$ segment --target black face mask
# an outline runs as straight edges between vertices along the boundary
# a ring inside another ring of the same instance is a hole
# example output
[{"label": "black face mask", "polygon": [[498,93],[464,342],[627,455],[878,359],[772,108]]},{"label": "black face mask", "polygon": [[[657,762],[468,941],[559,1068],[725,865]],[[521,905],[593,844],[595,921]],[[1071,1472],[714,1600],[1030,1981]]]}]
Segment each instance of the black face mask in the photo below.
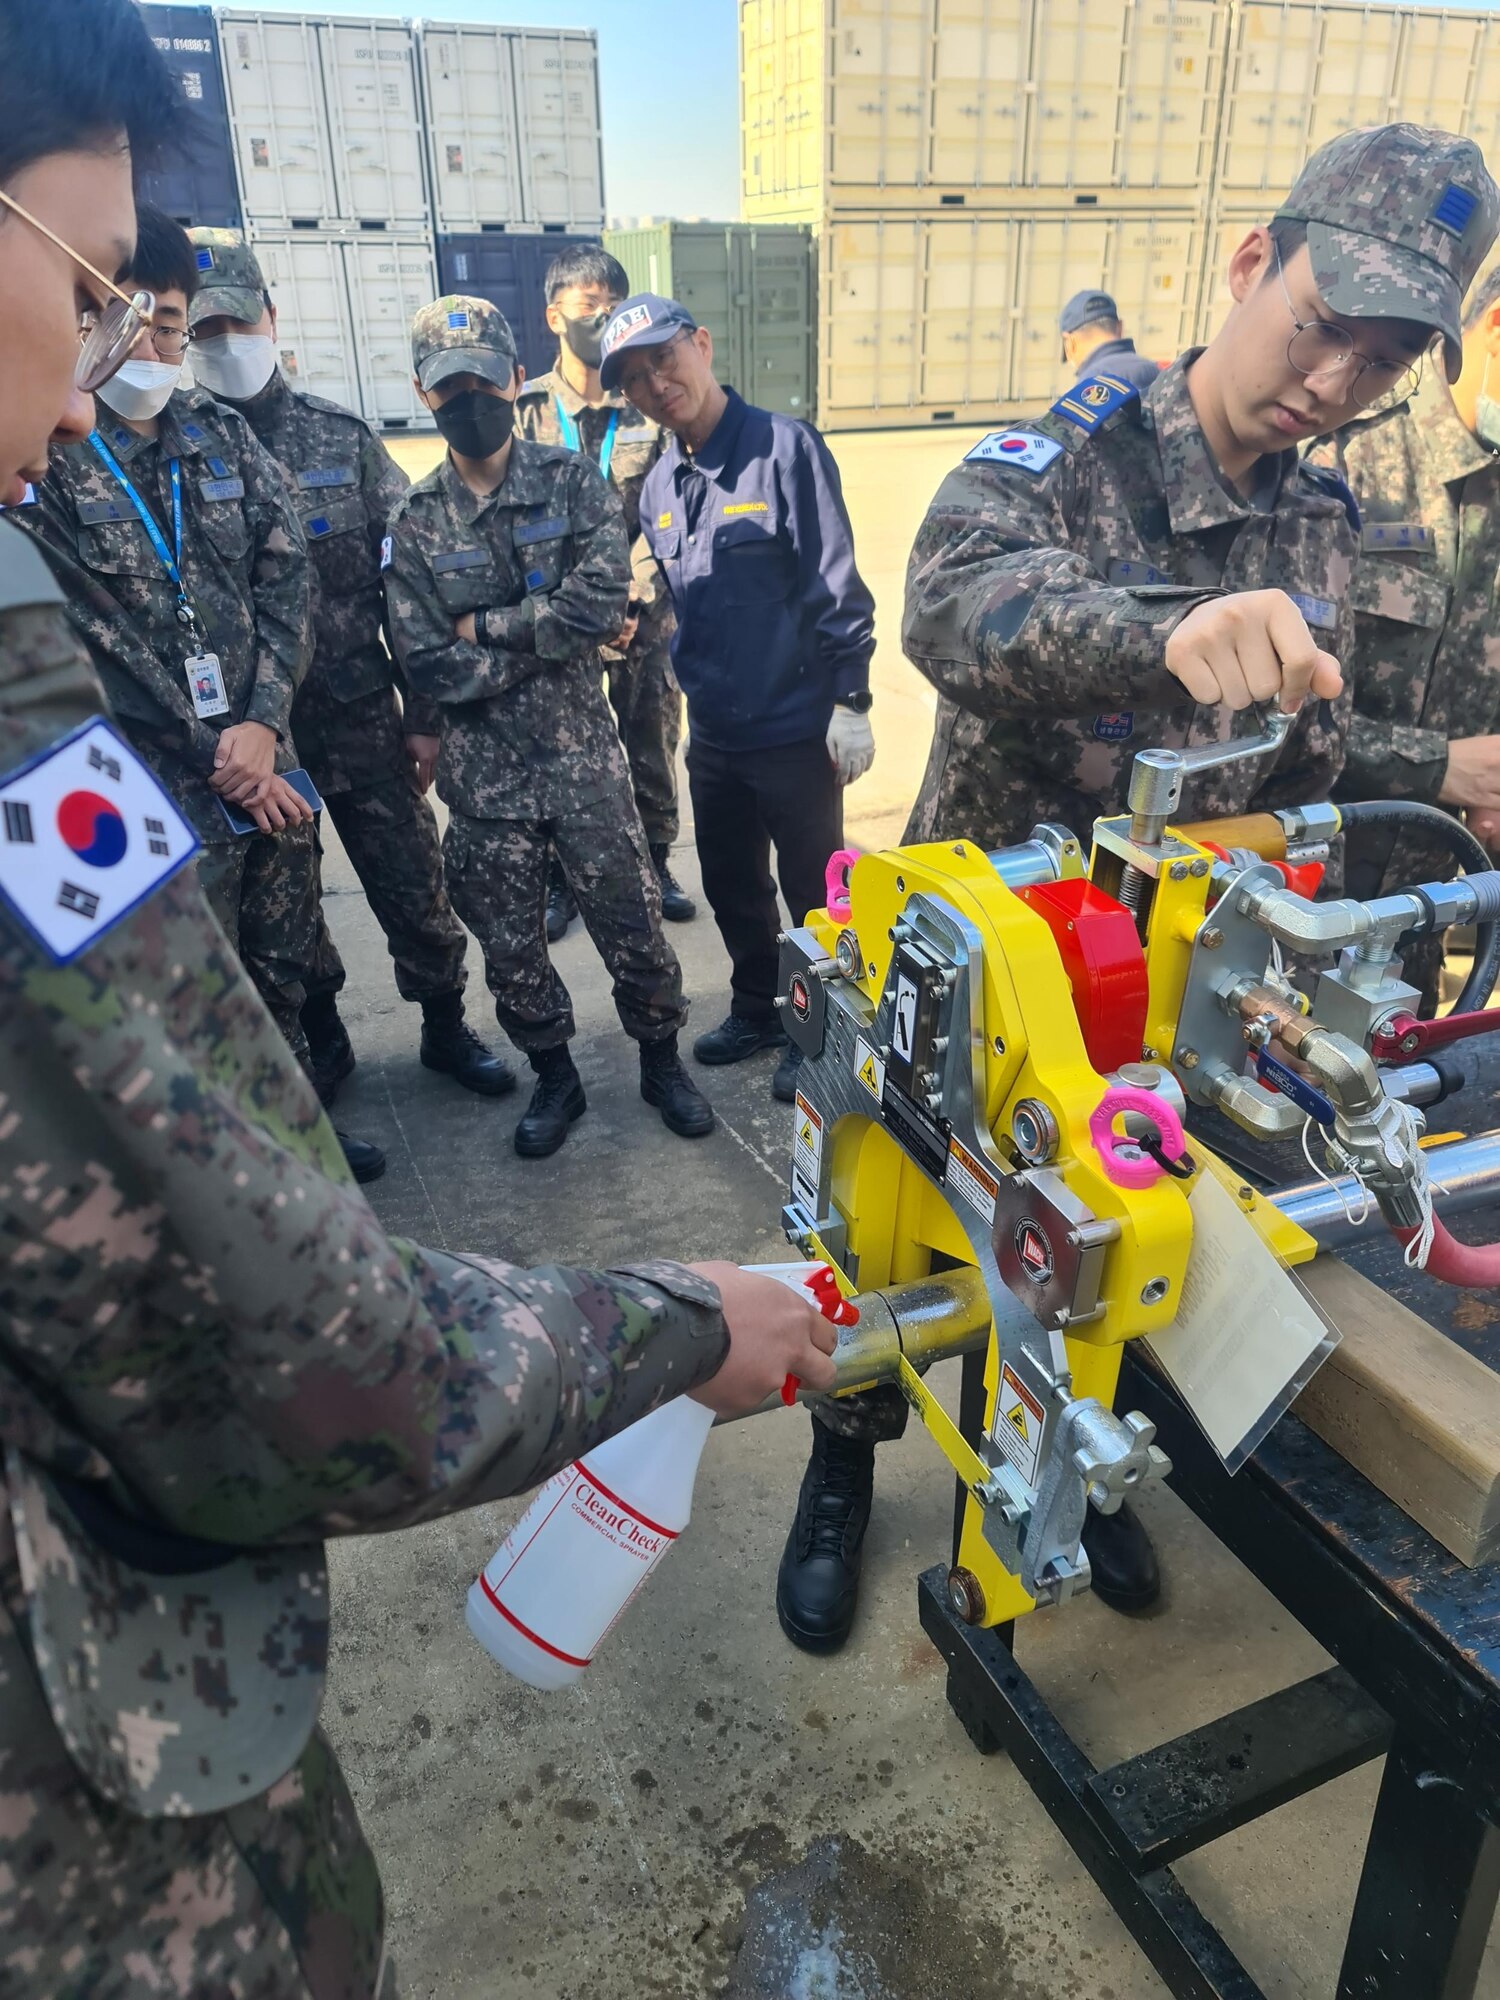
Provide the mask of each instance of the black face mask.
[{"label": "black face mask", "polygon": [[486,459],[501,449],[511,435],[514,421],[514,403],[479,390],[468,390],[453,396],[432,412],[439,432],[460,456],[477,461]]},{"label": "black face mask", "polygon": [[597,368],[601,360],[603,331],[611,316],[611,310],[605,309],[595,314],[578,318],[564,317],[563,340],[577,359],[586,367]]}]

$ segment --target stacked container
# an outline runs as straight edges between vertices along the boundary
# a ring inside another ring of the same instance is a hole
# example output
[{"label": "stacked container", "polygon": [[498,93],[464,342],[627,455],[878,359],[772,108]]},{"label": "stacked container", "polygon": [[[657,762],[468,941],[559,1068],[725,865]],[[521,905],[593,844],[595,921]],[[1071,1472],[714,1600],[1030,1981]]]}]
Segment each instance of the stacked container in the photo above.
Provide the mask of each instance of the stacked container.
[{"label": "stacked container", "polygon": [[528,233],[494,230],[438,237],[439,290],[487,298],[504,314],[516,337],[520,360],[529,378],[547,372],[555,364],[557,341],[546,325],[544,282],[547,265],[565,248],[580,242],[599,243],[598,235],[579,236],[566,233]]},{"label": "stacked container", "polygon": [[633,291],[648,290],[678,299],[713,336],[716,374],[757,406],[808,418],[813,409],[815,292],[812,234],[807,224],[730,224],[665,222],[628,230],[606,231],[604,243],[625,268]]},{"label": "stacked container", "polygon": [[1189,340],[1196,316],[1206,203],[1212,179],[1227,11],[1209,0],[863,0],[741,0],[742,178],[746,216],[806,220],[819,236],[819,422],[826,428],[986,421],[1046,407],[1066,386],[1056,314],[1072,291],[1097,285],[1113,291],[1141,351],[1168,360]]},{"label": "stacked container", "polygon": [[185,137],[159,169],[144,176],[141,195],[186,226],[238,227],[241,220],[230,129],[220,64],[218,37],[212,12],[208,6],[146,5],[141,9],[152,37],[182,89],[187,108]]}]

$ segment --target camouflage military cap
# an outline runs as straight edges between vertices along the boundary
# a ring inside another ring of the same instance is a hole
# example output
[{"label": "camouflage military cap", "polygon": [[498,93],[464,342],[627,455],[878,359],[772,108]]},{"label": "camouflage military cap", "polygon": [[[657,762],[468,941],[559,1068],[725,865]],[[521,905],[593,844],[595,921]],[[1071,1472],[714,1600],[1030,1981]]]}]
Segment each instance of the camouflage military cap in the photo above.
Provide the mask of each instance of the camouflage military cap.
[{"label": "camouflage military cap", "polygon": [[1456,379],[1461,363],[1461,300],[1500,228],[1500,192],[1486,168],[1480,148],[1469,138],[1405,123],[1351,131],[1321,146],[1305,166],[1276,217],[1304,222],[1314,280],[1328,309],[1345,317],[1409,319],[1442,332],[1449,380]]},{"label": "camouflage military cap", "polygon": [[519,356],[509,322],[489,300],[450,294],[419,310],[412,322],[412,366],[422,390],[430,390],[452,375],[473,373],[504,389],[509,384]]},{"label": "camouflage military cap", "polygon": [[203,227],[187,232],[194,247],[200,286],[190,305],[189,324],[195,326],[208,317],[223,316],[251,324],[259,321],[264,310],[267,287],[255,253],[236,231]]}]

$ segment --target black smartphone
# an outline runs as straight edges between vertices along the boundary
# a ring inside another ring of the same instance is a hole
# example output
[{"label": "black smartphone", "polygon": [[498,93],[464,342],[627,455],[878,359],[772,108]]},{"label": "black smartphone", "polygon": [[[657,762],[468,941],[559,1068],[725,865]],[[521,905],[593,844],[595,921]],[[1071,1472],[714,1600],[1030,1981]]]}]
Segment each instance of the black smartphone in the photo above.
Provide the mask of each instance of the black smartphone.
[{"label": "black smartphone", "polygon": [[[323,809],[323,801],[307,772],[300,767],[282,774],[284,779],[307,803],[315,814]],[[255,834],[261,830],[256,822],[243,808],[219,797],[218,804],[231,830],[237,835]]]}]

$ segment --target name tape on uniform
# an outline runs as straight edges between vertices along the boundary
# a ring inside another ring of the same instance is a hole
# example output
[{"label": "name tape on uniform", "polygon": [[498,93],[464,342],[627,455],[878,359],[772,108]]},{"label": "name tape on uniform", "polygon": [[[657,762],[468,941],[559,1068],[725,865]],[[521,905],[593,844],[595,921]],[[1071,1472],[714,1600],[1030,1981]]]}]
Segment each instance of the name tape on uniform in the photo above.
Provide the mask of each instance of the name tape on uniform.
[{"label": "name tape on uniform", "polygon": [[95,718],[0,780],[0,897],[56,965],[68,964],[132,911],[189,860],[200,845],[191,828],[146,765],[104,720]]},{"label": "name tape on uniform", "polygon": [[990,433],[964,455],[966,460],[1009,464],[1038,475],[1062,454],[1063,446],[1057,441],[1029,431],[1005,430]]}]

